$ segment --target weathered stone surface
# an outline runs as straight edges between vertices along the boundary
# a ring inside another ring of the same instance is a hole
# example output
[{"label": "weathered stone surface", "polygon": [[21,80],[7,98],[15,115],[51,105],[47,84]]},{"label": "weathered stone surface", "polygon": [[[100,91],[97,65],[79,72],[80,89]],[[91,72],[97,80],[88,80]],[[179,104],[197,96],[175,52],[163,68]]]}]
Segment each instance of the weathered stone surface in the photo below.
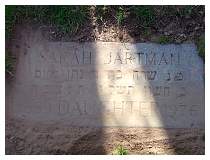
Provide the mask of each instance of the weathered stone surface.
[{"label": "weathered stone surface", "polygon": [[28,43],[21,47],[17,66],[16,78],[13,83],[13,87],[9,97],[9,114],[14,117],[24,119],[28,121],[39,121],[48,123],[55,122],[81,126],[124,126],[182,128],[204,128],[204,68],[202,60],[197,54],[196,48],[194,44],[168,45],[162,45],[147,43],[135,43],[137,44],[102,42],[92,43],[52,42],[31,39]]}]

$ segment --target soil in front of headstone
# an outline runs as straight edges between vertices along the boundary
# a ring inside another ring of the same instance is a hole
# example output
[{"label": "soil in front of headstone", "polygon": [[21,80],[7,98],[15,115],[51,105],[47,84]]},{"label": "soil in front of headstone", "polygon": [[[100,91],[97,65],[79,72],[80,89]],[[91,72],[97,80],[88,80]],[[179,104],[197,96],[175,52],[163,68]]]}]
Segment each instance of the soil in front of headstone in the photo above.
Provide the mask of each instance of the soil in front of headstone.
[{"label": "soil in front of headstone", "polygon": [[152,128],[120,128],[116,127],[96,128],[83,127],[63,126],[56,124],[49,125],[43,124],[28,123],[18,120],[8,120],[6,124],[6,154],[78,154],[113,154],[117,154],[117,149],[121,145],[125,151],[126,149],[128,154],[205,154],[204,148],[205,146],[205,140],[204,130],[198,129],[174,129]]}]

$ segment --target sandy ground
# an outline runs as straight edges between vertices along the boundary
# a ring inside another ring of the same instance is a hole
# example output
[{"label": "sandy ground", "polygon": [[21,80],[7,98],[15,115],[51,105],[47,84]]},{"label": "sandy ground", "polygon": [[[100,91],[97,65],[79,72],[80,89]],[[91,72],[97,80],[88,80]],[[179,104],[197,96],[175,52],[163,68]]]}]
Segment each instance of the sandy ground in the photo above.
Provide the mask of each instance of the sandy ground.
[{"label": "sandy ground", "polygon": [[6,154],[114,154],[117,147],[121,144],[128,152],[128,154],[204,154],[204,130],[198,129],[172,129],[150,128],[113,128],[109,127],[105,128],[91,128],[85,127],[63,126],[59,124],[45,125],[47,124],[30,123],[19,120],[9,119],[6,124]]}]

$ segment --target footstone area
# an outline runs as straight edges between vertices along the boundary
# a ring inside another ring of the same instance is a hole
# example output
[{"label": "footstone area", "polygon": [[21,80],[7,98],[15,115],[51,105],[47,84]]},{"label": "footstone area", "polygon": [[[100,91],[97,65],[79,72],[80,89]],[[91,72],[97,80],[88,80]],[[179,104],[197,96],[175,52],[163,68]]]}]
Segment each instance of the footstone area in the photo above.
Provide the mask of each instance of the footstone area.
[{"label": "footstone area", "polygon": [[59,123],[77,126],[101,127],[105,126],[150,127],[179,128],[204,128],[204,67],[202,59],[198,55],[195,44],[163,45],[148,43],[123,43],[107,42],[85,43],[63,42],[51,42],[31,36],[18,48],[16,46],[12,51],[17,51],[18,55],[15,78],[11,86],[11,90],[7,97],[7,110],[9,116],[27,121],[47,123]]}]

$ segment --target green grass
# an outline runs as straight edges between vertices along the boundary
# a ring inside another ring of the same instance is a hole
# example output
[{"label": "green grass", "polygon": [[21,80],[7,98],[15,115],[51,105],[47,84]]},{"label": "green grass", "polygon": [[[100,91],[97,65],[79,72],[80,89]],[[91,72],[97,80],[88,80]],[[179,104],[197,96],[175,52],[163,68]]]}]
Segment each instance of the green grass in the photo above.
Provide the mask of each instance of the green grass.
[{"label": "green grass", "polygon": [[6,6],[5,10],[6,28],[6,37],[10,37],[9,36],[12,32],[16,22],[23,22],[21,21],[33,22],[41,24],[46,24],[55,26],[59,28],[62,32],[67,33],[74,33],[78,31],[79,27],[83,25],[86,21],[88,18],[88,11],[87,6]]},{"label": "green grass", "polygon": [[123,146],[119,145],[114,152],[114,154],[121,155],[127,155],[128,153],[128,152]]},{"label": "green grass", "polygon": [[190,16],[192,14],[194,7],[195,6],[188,5],[190,6],[186,6],[181,9],[180,14],[182,16]]},{"label": "green grass", "polygon": [[157,42],[161,44],[166,44],[172,42],[171,38],[169,36],[161,35],[162,36],[158,37]]},{"label": "green grass", "polygon": [[122,24],[122,23],[125,18],[125,14],[126,14],[124,9],[122,7],[118,7],[116,14],[116,18],[118,26]]},{"label": "green grass", "polygon": [[[127,25],[131,22],[131,26],[135,26],[137,33],[139,28],[143,36],[147,38],[147,37],[151,36],[153,32],[159,28],[155,26],[160,18],[173,19],[177,18],[182,20],[185,17],[198,17],[199,12],[204,12],[202,6],[159,6],[160,9],[156,6],[139,5],[133,6],[111,6],[101,5],[99,6],[95,6],[95,15],[97,19],[97,22],[100,22],[98,26],[101,27],[107,22],[118,26]],[[53,26],[58,28],[62,32],[65,34],[73,34],[78,32],[80,28],[84,27],[90,16],[90,12],[93,6],[19,6],[9,6],[7,5],[5,9],[6,35],[6,39],[11,37],[16,23],[27,22],[33,22],[39,25]],[[174,40],[168,36],[163,35],[158,38],[154,41],[163,44],[170,43]],[[205,51],[205,46],[203,40],[197,40],[199,53],[201,57],[204,57]]]},{"label": "green grass", "polygon": [[131,9],[131,11],[136,17],[139,23],[141,24],[145,27],[147,27],[153,24],[155,20],[155,16],[153,7],[151,6],[133,6]]},{"label": "green grass", "polygon": [[203,58],[205,61],[205,37],[204,36],[200,36],[197,40],[196,43],[198,50],[199,56]]},{"label": "green grass", "polygon": [[132,14],[136,20],[136,22],[142,26],[147,27],[152,24],[154,23],[155,17],[154,10],[152,6],[96,6],[96,13],[97,19],[100,23],[101,22],[105,23],[108,18],[113,17],[116,19],[116,24],[119,25],[117,26],[122,25],[123,21],[128,17],[127,14],[129,15],[131,12]]},{"label": "green grass", "polygon": [[47,12],[49,16],[50,21],[61,29],[63,32],[68,33],[73,33],[77,32],[79,27],[86,21],[88,14],[86,8],[81,6],[55,6],[53,7],[49,7]]},{"label": "green grass", "polygon": [[162,14],[163,14],[167,17],[175,18],[175,17],[179,18],[183,18],[190,17],[194,14],[197,15],[200,9],[199,10],[199,6],[185,5],[187,6],[162,6]]},{"label": "green grass", "polygon": [[16,17],[16,13],[15,15],[16,9],[16,7],[14,6],[6,6],[5,9],[5,30],[6,38],[10,38],[13,31],[14,25],[15,25]]}]

